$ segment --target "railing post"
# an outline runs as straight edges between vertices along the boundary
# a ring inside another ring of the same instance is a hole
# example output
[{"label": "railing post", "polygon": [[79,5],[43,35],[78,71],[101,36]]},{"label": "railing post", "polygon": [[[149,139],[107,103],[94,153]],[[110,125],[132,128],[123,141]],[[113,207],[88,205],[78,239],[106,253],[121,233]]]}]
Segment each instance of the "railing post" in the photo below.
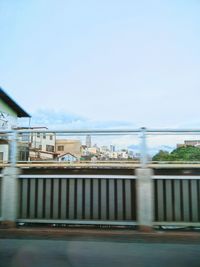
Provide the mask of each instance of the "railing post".
[{"label": "railing post", "polygon": [[136,170],[137,184],[136,188],[137,198],[137,219],[140,232],[141,231],[151,231],[153,226],[153,213],[154,215],[153,209],[154,211],[153,202],[153,180],[152,182],[153,170],[148,168],[147,167],[147,154],[146,133],[146,128],[142,127],[144,128],[141,128],[141,133],[140,137],[141,139],[140,160],[140,168]]},{"label": "railing post", "polygon": [[152,178],[153,174],[153,170],[148,168],[139,168],[141,169],[136,169],[136,178],[137,176],[136,184],[137,204],[137,219],[140,232],[141,231],[151,231],[153,226],[154,216],[154,200],[153,202],[154,197],[153,182]]},{"label": "railing post", "polygon": [[18,210],[18,181],[17,179],[19,174],[19,170],[16,168],[17,152],[17,136],[15,131],[14,130],[12,137],[10,149],[10,155],[11,165],[8,167],[4,168],[3,172],[1,173],[3,174],[2,181],[2,225],[9,228],[10,227],[14,227],[16,226],[16,222]]},{"label": "railing post", "polygon": [[141,132],[140,139],[141,137],[140,150],[140,162],[141,168],[146,168],[147,162],[147,151],[146,136],[146,128],[144,127],[141,128]]}]

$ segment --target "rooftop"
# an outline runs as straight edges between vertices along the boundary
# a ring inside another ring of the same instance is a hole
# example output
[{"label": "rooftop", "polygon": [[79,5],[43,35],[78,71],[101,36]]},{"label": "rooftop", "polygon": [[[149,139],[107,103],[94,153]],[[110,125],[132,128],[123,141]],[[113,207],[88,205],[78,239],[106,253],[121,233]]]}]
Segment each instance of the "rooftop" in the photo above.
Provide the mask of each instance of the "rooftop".
[{"label": "rooftop", "polygon": [[12,111],[15,111],[18,117],[31,117],[28,113],[19,106],[10,96],[6,93],[5,92],[1,87],[0,90],[0,99],[1,99],[9,106],[14,110]]}]

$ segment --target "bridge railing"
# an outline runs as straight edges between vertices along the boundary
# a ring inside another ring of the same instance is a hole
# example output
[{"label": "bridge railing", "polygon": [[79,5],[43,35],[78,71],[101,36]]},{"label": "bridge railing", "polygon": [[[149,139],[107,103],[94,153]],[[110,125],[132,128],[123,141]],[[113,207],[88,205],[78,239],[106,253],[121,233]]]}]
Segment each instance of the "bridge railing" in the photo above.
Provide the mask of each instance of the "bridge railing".
[{"label": "bridge railing", "polygon": [[152,168],[148,161],[148,153],[146,143],[146,139],[148,135],[200,134],[200,130],[149,130],[142,128],[138,130],[116,130],[94,131],[37,131],[39,132],[50,133],[54,132],[69,135],[83,135],[87,134],[100,135],[137,135],[141,139],[140,162],[133,175],[118,175],[112,176],[108,173],[102,176],[80,175],[71,176],[67,174],[62,175],[56,174],[33,174],[27,175],[21,174],[17,164],[17,138],[19,134],[33,132],[30,130],[1,131],[1,136],[10,135],[11,161],[9,165],[3,169],[0,187],[1,203],[1,219],[3,223],[10,222],[60,223],[93,224],[137,225],[142,229],[150,228],[156,225],[175,225],[200,226],[200,176],[197,175],[185,176],[154,175]]}]

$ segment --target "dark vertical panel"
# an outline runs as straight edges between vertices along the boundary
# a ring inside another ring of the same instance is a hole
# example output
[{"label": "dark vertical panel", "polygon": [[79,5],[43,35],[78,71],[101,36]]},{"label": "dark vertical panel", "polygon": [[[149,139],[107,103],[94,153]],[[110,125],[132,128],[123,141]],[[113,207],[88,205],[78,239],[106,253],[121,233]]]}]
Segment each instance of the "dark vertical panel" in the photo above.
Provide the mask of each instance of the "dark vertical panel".
[{"label": "dark vertical panel", "polygon": [[90,210],[91,214],[90,212],[90,218],[93,219],[93,181],[95,180],[91,179],[90,180]]},{"label": "dark vertical panel", "polygon": [[28,184],[27,185],[27,192],[28,190],[27,197],[27,218],[30,218],[30,188],[31,186],[30,179],[27,179]]},{"label": "dark vertical panel", "polygon": [[187,180],[183,180],[182,183],[183,197],[182,201],[183,199],[183,219],[185,222],[189,222],[190,221],[190,217],[189,202],[189,181]]},{"label": "dark vertical panel", "polygon": [[[131,204],[132,198],[131,182],[131,180],[125,180],[125,204],[126,202],[125,208],[126,220],[131,220],[132,218],[132,202]],[[134,207],[134,204],[133,205]]]},{"label": "dark vertical panel", "polygon": [[60,200],[59,198],[60,202],[60,218],[62,219],[66,219],[67,203],[67,179],[60,179]]},{"label": "dark vertical panel", "polygon": [[21,218],[25,218],[23,219],[27,218],[27,213],[28,197],[28,180],[26,179],[21,179],[20,183],[21,181]]},{"label": "dark vertical panel", "polygon": [[153,180],[154,192],[154,221],[158,221],[158,195],[157,184],[157,180],[155,180],[157,179]]},{"label": "dark vertical panel", "polygon": [[83,218],[83,205],[82,207],[83,201],[83,179],[77,179],[77,219],[79,219],[79,220]]},{"label": "dark vertical panel", "polygon": [[101,218],[102,220],[106,220],[107,218],[107,192],[106,194],[107,188],[106,183],[106,179],[101,179]]},{"label": "dark vertical panel", "polygon": [[125,189],[125,181],[127,180],[123,179],[122,182],[122,191],[123,205],[123,220],[126,220],[126,204]]},{"label": "dark vertical panel", "polygon": [[177,222],[181,221],[181,191],[180,180],[174,180],[174,220]]},{"label": "dark vertical panel", "polygon": [[31,180],[30,178],[30,218],[34,219],[35,217],[35,204],[36,200],[35,200],[36,184],[36,179],[32,178]]},{"label": "dark vertical panel", "polygon": [[51,217],[51,179],[46,179],[46,184],[45,193],[46,191],[45,200],[45,219],[50,219]]},{"label": "dark vertical panel", "polygon": [[44,190],[43,189],[43,185],[44,179],[38,179],[38,185],[37,183],[38,188],[37,193],[38,196],[36,197],[38,198],[37,205],[37,218],[41,219],[43,216],[43,194]]},{"label": "dark vertical panel", "polygon": [[85,204],[86,200],[85,189],[85,179],[82,179],[82,185],[83,183],[82,188],[82,219],[85,219]]},{"label": "dark vertical panel", "polygon": [[173,219],[172,220],[173,216],[173,212],[172,197],[172,182],[171,180],[167,180],[165,181],[166,185],[166,190],[165,194],[166,200],[166,217],[167,221],[172,221]]},{"label": "dark vertical panel", "polygon": [[66,219],[69,219],[69,210],[70,204],[69,203],[70,199],[69,195],[70,197],[70,179],[67,179],[66,184],[66,195],[67,193],[66,198]]},{"label": "dark vertical panel", "polygon": [[38,179],[35,179],[35,213],[34,217],[37,218],[38,208]]},{"label": "dark vertical panel", "polygon": [[77,179],[75,179],[74,182],[74,219],[77,219],[77,198],[78,200],[77,195]]},{"label": "dark vertical panel", "polygon": [[69,219],[74,219],[75,215],[75,200],[74,202],[75,198],[75,180],[73,179],[69,179]]},{"label": "dark vertical panel", "polygon": [[96,179],[93,179],[93,200],[92,204],[93,210],[93,219],[96,220],[100,218],[99,216],[100,208],[101,208],[99,198],[100,198],[100,194],[99,192],[100,188],[99,184],[100,180]]},{"label": "dark vertical panel", "polygon": [[115,214],[115,220],[117,220],[118,214],[118,208],[117,193],[118,193],[117,188],[117,182],[115,178],[114,183],[114,202],[115,206],[114,210]]},{"label": "dark vertical panel", "polygon": [[98,218],[101,219],[101,211],[102,207],[101,198],[102,197],[101,194],[101,179],[98,179],[98,207],[99,213],[98,214]]},{"label": "dark vertical panel", "polygon": [[107,201],[106,210],[106,220],[109,220],[109,204],[110,206],[109,199],[109,179],[106,179],[106,197]]},{"label": "dark vertical panel", "polygon": [[59,200],[59,179],[52,179],[53,181],[53,193],[52,195],[53,203],[52,207],[53,205],[53,219],[57,219],[59,218],[58,214]]},{"label": "dark vertical panel", "polygon": [[114,179],[110,179],[108,180],[109,184],[109,219],[111,220],[115,220],[115,194]]},{"label": "dark vertical panel", "polygon": [[119,220],[123,220],[123,203],[122,188],[122,181],[121,179],[117,179],[117,204],[118,202],[117,207],[117,219]]},{"label": "dark vertical panel", "polygon": [[91,203],[92,205],[91,200],[91,179],[85,179],[85,192],[84,196],[85,200],[85,214],[84,219],[90,220],[91,218],[91,205],[92,207]]},{"label": "dark vertical panel", "polygon": [[166,180],[164,179],[162,180],[163,184],[163,206],[164,220],[162,221],[167,221],[167,206],[166,202],[167,204],[166,199]]},{"label": "dark vertical panel", "polygon": [[54,179],[49,180],[51,181],[51,185],[50,198],[50,218],[53,219],[53,214],[54,200],[53,195],[54,197]]},{"label": "dark vertical panel", "polygon": [[[17,217],[20,218],[22,217],[22,180],[20,179],[18,179],[18,186],[19,200],[19,204],[18,208]],[[1,177],[0,179],[0,218],[1,216]]]},{"label": "dark vertical panel", "polygon": [[61,219],[61,214],[62,200],[62,180],[64,179],[59,179],[59,183],[58,198],[58,218]]},{"label": "dark vertical panel", "polygon": [[190,205],[191,212],[192,222],[198,222],[198,193],[197,188],[198,190],[197,184],[197,180],[190,180],[191,188],[191,207]]},{"label": "dark vertical panel", "polygon": [[137,205],[136,200],[137,202],[136,198],[137,200],[136,191],[136,180],[131,180],[131,220],[136,220],[136,207]]},{"label": "dark vertical panel", "polygon": [[46,213],[45,215],[46,209],[45,211],[46,203],[46,179],[43,179],[43,218],[46,218]]}]

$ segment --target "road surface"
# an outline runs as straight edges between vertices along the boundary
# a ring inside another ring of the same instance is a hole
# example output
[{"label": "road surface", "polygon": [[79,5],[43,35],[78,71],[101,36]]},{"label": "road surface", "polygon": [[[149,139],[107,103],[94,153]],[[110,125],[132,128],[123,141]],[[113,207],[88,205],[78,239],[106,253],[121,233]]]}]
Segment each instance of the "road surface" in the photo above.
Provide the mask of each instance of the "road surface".
[{"label": "road surface", "polygon": [[54,267],[52,266],[64,267],[134,267],[200,267],[200,244],[186,244],[152,243],[135,243],[123,241],[124,242],[90,240],[78,241],[50,240],[0,239],[0,267]]}]

